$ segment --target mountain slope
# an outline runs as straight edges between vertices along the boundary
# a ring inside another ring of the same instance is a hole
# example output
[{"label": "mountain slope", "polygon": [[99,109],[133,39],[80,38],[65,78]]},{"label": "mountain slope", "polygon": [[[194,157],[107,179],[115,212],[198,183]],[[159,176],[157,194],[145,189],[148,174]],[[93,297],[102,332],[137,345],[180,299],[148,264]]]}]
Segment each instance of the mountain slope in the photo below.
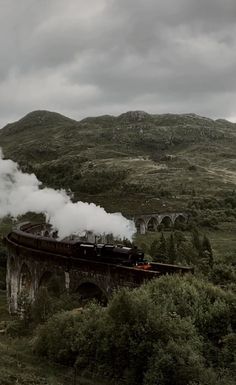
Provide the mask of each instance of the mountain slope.
[{"label": "mountain slope", "polygon": [[24,171],[33,172],[46,184],[56,188],[70,188],[75,194],[75,198],[100,203],[110,210],[120,210],[129,214],[162,210],[185,209],[189,200],[205,197],[218,198],[224,196],[226,192],[236,189],[236,124],[223,120],[213,120],[192,114],[179,115],[175,114],[151,115],[141,111],[131,111],[116,117],[107,115],[94,118],[87,118],[78,122],[56,113],[45,111],[34,111],[17,122],[9,124],[0,131],[0,145],[3,149],[5,156],[19,162]]}]

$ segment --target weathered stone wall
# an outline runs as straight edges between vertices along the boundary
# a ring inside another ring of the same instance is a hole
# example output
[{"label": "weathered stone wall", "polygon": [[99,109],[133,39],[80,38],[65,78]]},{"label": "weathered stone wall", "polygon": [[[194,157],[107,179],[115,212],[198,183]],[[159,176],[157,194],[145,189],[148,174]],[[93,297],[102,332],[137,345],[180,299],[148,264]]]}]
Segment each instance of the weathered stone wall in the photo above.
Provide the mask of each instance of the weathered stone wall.
[{"label": "weathered stone wall", "polygon": [[22,291],[26,292],[33,302],[41,284],[51,275],[59,276],[65,289],[71,292],[79,292],[79,288],[85,284],[96,287],[100,290],[104,297],[108,299],[112,292],[119,287],[123,286],[130,287],[134,287],[140,285],[144,280],[153,278],[156,274],[153,272],[147,272],[123,266],[119,266],[91,261],[85,261],[77,259],[70,259],[66,257],[55,255],[48,253],[26,248],[22,246],[14,246],[7,242],[8,249],[7,272],[7,292],[9,307],[9,311],[14,314],[18,309],[18,300],[19,296]]}]

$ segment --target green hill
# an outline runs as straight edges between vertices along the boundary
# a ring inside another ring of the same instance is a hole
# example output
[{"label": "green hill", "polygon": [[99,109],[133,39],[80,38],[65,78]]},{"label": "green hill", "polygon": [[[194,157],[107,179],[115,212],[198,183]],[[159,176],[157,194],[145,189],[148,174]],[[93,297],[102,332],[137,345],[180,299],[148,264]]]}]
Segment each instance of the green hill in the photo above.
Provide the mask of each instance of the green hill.
[{"label": "green hill", "polygon": [[[149,312],[151,318],[144,325],[152,325],[152,320],[158,320],[158,330],[164,330],[164,337],[171,340],[170,345],[154,345],[163,350],[157,351],[154,363],[159,365],[158,357],[167,357],[164,367],[166,374],[166,363],[180,362],[180,373],[189,373],[189,352],[202,369],[202,357],[206,362],[206,383],[233,384],[233,356],[230,352],[234,342],[228,303],[224,302],[228,298],[232,301],[233,295],[230,290],[235,291],[236,219],[236,125],[225,120],[213,120],[192,114],[177,115],[173,114],[151,115],[141,111],[128,112],[116,117],[107,115],[87,118],[78,122],[56,113],[45,111],[35,111],[0,130],[0,145],[3,149],[5,157],[13,159],[19,163],[23,171],[34,172],[44,185],[72,190],[76,199],[100,204],[110,211],[121,211],[126,215],[159,211],[189,210],[192,214],[192,229],[191,222],[179,231],[171,233],[165,228],[164,235],[166,241],[175,240],[175,263],[188,264],[195,267],[195,278],[190,285],[180,282],[169,281],[169,286],[153,282],[153,288],[150,293],[141,288],[141,303],[132,300],[133,293],[121,293],[120,299],[113,301],[113,310],[109,314],[119,323],[113,325],[115,331],[124,318],[131,319],[131,327],[121,330],[134,330],[134,336],[125,338],[124,350],[118,329],[119,340],[116,351],[122,357],[124,351],[128,354],[126,341],[130,340],[135,347],[138,327],[133,327],[133,320],[143,321],[140,316]],[[32,353],[32,344],[37,331],[32,331],[26,336],[21,338],[2,334],[6,324],[17,331],[17,322],[10,320],[6,311],[5,292],[0,290],[0,373],[0,384],[64,384],[73,382],[74,371],[69,367],[50,364]],[[95,335],[106,337],[101,356],[104,365],[100,366],[101,372],[113,373],[113,366],[103,358],[107,343],[114,340],[104,333],[111,330],[111,322],[99,329],[104,322],[105,308],[97,325],[100,334]],[[160,239],[161,233],[149,232],[144,235],[136,234],[135,243],[143,249],[147,256]],[[165,304],[172,304],[171,313],[160,315],[165,306],[156,309],[158,317],[152,315],[154,307],[147,294],[159,295]],[[5,289],[6,254],[0,240],[0,288]],[[205,234],[211,242],[215,265],[210,266],[202,247]],[[12,224],[10,217],[0,221],[0,237],[10,231]],[[201,345],[195,343],[198,337],[195,333],[189,343],[185,337],[200,330],[202,325]],[[174,334],[169,337],[166,329],[161,326],[168,322],[175,326]],[[141,336],[141,348],[135,350],[143,365],[143,357],[151,355],[143,354],[143,341]],[[87,378],[90,369],[85,362],[86,378],[79,378],[80,383],[93,384]],[[120,309],[127,303],[128,313],[119,317]],[[204,312],[207,296],[211,299],[211,308]],[[32,213],[20,219],[34,221],[36,217]],[[82,326],[91,333],[91,319],[87,318],[88,325]],[[207,279],[222,288],[212,287],[211,291]],[[180,352],[178,341],[186,341]],[[186,319],[193,324],[186,329]],[[134,316],[130,317],[130,308],[135,310]],[[174,308],[175,302],[179,307],[180,313]],[[194,233],[187,230],[196,230],[195,224],[199,231]],[[193,245],[197,240],[199,250]],[[200,319],[198,327],[193,322]],[[123,373],[133,375],[133,364],[132,371]],[[89,346],[85,351],[88,359]],[[120,361],[117,369],[120,374]],[[83,359],[76,362],[83,364]]]},{"label": "green hill", "polygon": [[127,215],[142,212],[161,211],[186,209],[190,201],[200,201],[204,198],[217,199],[224,199],[227,194],[235,189],[236,181],[236,125],[225,120],[214,120],[192,114],[179,115],[175,114],[151,115],[141,111],[130,111],[117,117],[106,115],[98,117],[89,117],[78,122],[53,112],[43,111],[36,111],[30,113],[15,123],[9,124],[0,131],[0,144],[3,149],[5,156],[17,161],[25,172],[34,172],[43,183],[53,187],[70,189],[74,192],[75,198],[101,204],[106,208],[113,211],[120,210]]}]

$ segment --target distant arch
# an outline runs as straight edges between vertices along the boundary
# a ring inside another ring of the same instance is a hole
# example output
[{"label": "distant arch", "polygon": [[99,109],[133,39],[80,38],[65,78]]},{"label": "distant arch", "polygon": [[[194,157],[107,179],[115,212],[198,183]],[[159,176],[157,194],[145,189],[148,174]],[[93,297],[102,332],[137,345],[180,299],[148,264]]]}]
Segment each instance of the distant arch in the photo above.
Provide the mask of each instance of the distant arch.
[{"label": "distant arch", "polygon": [[33,284],[32,275],[29,268],[26,264],[27,263],[23,263],[23,264],[20,271],[19,280],[19,291],[20,293],[24,292],[25,293],[30,297],[32,298],[33,294]]},{"label": "distant arch", "polygon": [[186,223],[186,219],[184,215],[183,214],[179,214],[175,219],[174,224],[182,224]]},{"label": "distant arch", "polygon": [[161,221],[161,223],[164,227],[165,228],[170,228],[172,225],[172,221],[170,216],[164,216]]},{"label": "distant arch", "polygon": [[59,295],[65,290],[65,276],[63,272],[59,273],[55,273],[50,271],[45,271],[42,275],[39,281],[39,289],[46,288],[49,294],[58,296]]},{"label": "distant arch", "polygon": [[152,219],[151,217],[147,224],[147,230],[150,231],[157,231],[158,222],[156,218],[152,217]]},{"label": "distant arch", "polygon": [[146,230],[146,228],[145,221],[141,218],[140,218],[136,220],[136,224],[137,232],[141,234],[145,234]]},{"label": "distant arch", "polygon": [[100,303],[101,304],[106,305],[108,301],[107,295],[104,292],[99,286],[92,282],[88,281],[87,281],[80,284],[77,289],[77,293],[80,295],[81,299],[85,301],[94,299]]}]

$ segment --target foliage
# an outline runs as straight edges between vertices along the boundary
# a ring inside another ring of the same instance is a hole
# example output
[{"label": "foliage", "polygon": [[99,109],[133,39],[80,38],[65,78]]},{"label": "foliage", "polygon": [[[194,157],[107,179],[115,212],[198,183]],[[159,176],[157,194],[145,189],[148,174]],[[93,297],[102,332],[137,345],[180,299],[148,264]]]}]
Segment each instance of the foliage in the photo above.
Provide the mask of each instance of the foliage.
[{"label": "foliage", "polygon": [[168,259],[171,264],[174,264],[176,260],[176,249],[174,237],[172,233],[171,234],[169,240],[168,250],[167,251],[167,255]]},{"label": "foliage", "polygon": [[197,229],[193,227],[193,230],[191,234],[191,238],[187,237],[185,233],[181,231],[177,230],[170,233],[169,237],[165,237],[164,233],[162,232],[160,237],[153,240],[151,244],[149,249],[149,253],[153,260],[157,262],[167,263],[174,264],[185,264],[197,266],[202,272],[208,274],[210,269],[212,269],[214,261],[213,256],[213,252],[209,238],[205,235],[201,236]]},{"label": "foliage", "polygon": [[213,267],[213,262],[214,264],[213,257],[213,253],[212,248],[210,242],[210,241],[206,235],[204,235],[202,242],[201,248],[202,250],[202,254],[208,258],[208,263],[211,268]]},{"label": "foliage", "polygon": [[24,320],[20,319],[17,319],[9,321],[6,328],[6,334],[14,338],[19,337],[17,338],[27,335],[28,331],[29,331],[25,324]]},{"label": "foliage", "polygon": [[159,251],[159,241],[158,239],[154,239],[154,240],[151,245],[149,251],[150,256],[155,260],[155,258],[157,255]]},{"label": "foliage", "polygon": [[76,330],[80,328],[80,318],[78,315],[68,312],[64,312],[55,315],[49,320],[45,326],[44,325],[39,327],[37,332],[39,337],[34,341],[34,348],[37,353],[41,355],[47,355],[50,359],[63,364],[66,365],[70,364],[74,362],[76,358],[76,352],[73,351],[73,340],[75,337]]},{"label": "foliage", "polygon": [[40,323],[46,322],[53,314],[73,309],[78,308],[82,305],[82,301],[78,294],[74,295],[66,293],[61,293],[59,296],[56,292],[56,295],[48,291],[47,287],[42,287],[39,291],[35,300],[32,304],[30,310],[30,319],[32,324],[37,325]]},{"label": "foliage", "polygon": [[220,262],[222,263],[214,263],[214,265],[212,269],[209,274],[209,279],[216,285],[220,285],[221,287],[225,287],[225,288],[229,287],[233,288],[232,287],[233,282],[236,286],[236,273],[235,268],[233,264],[227,263],[228,264],[224,263]]},{"label": "foliage", "polygon": [[198,229],[195,226],[192,230],[192,243],[194,247],[200,256],[202,247],[201,243],[200,236]]},{"label": "foliage", "polygon": [[235,359],[231,349],[235,342],[235,322],[236,308],[235,297],[232,293],[224,291],[210,284],[190,276],[183,278],[175,276],[171,276],[152,281],[141,287],[132,291],[124,289],[116,293],[105,309],[93,303],[82,310],[63,313],[54,316],[37,331],[34,343],[34,348],[37,353],[64,364],[76,364],[79,370],[86,370],[130,385],[134,384],[153,385],[157,383],[161,385],[177,384],[182,385],[196,383],[200,384],[213,383],[216,378],[222,379],[226,369],[228,378],[232,377]]},{"label": "foliage", "polygon": [[[0,385],[11,385],[15,384],[22,385],[60,385],[71,384],[73,380],[72,371],[67,368],[52,365],[43,358],[36,357],[32,352],[31,341],[32,337],[25,328],[24,322],[22,320],[12,318],[7,311],[6,294],[4,291],[0,292],[0,327],[1,331],[0,336]],[[4,329],[6,333],[2,333]]]}]

